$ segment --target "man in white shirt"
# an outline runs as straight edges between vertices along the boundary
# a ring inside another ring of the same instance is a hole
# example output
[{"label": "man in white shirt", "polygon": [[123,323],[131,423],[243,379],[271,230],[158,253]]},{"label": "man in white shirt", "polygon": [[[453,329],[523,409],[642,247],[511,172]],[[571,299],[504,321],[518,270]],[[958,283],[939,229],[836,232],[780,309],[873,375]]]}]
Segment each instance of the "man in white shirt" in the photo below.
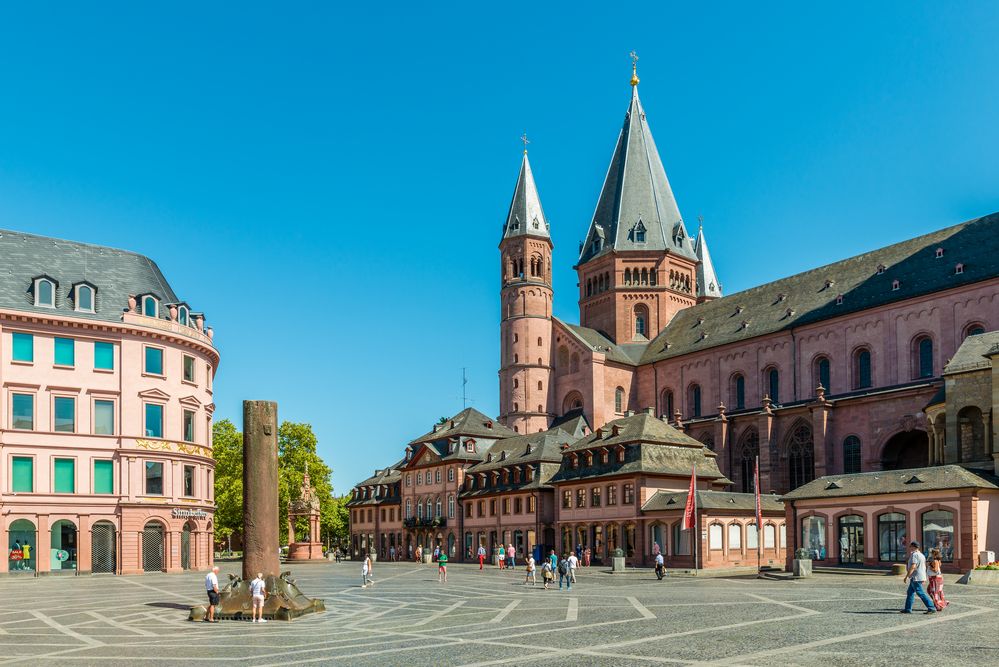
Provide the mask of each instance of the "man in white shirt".
[{"label": "man in white shirt", "polygon": [[655,560],[655,572],[659,580],[662,580],[665,575],[665,569],[664,558],[661,552],[657,552]]},{"label": "man in white shirt", "polygon": [[576,555],[570,552],[570,554],[567,560],[568,564],[569,572],[570,579],[572,583],[576,583],[576,578],[575,574],[579,561]]},{"label": "man in white shirt", "polygon": [[215,607],[220,603],[218,577],[219,568],[215,565],[205,578],[205,585],[209,601],[209,605],[205,622],[216,623],[218,622],[214,617]]},{"label": "man in white shirt", "polygon": [[914,598],[917,594],[927,609],[926,614],[936,613],[936,609],[932,601],[923,589],[923,584],[927,583],[926,562],[925,556],[920,552],[918,542],[912,541],[909,546],[910,555],[907,564],[907,573],[903,581],[909,582],[904,609],[899,613],[911,614]]},{"label": "man in white shirt", "polygon": [[252,622],[258,622],[258,617],[260,623],[265,623],[266,619],[263,618],[262,613],[264,604],[267,594],[266,588],[262,573],[257,573],[256,578],[251,581],[249,585],[252,601]]},{"label": "man in white shirt", "polygon": [[483,545],[480,544],[477,552],[480,568],[482,571],[484,562],[486,555],[486,551]]}]

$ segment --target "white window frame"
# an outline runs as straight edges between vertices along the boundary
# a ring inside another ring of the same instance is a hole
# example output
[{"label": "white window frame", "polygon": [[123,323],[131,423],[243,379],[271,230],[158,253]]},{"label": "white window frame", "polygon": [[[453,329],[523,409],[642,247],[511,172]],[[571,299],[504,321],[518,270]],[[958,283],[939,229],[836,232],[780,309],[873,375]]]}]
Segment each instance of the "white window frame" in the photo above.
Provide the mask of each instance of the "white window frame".
[{"label": "white window frame", "polygon": [[182,305],[178,307],[178,322],[182,325],[186,326],[190,326],[191,320],[189,307]]},{"label": "white window frame", "polygon": [[[57,288],[55,282],[49,279],[40,277],[35,279],[33,288],[34,294],[34,305],[38,307],[55,308],[56,304],[56,292]],[[52,303],[42,303],[39,296],[39,288],[42,283],[47,283],[51,286]]]},{"label": "white window frame", "polygon": [[[90,285],[81,283],[75,286],[74,291],[74,309],[78,312],[83,312],[94,313],[96,309],[96,290]],[[89,290],[90,294],[90,308],[84,308],[80,306],[80,294],[83,289]]]},{"label": "white window frame", "polygon": [[[142,314],[146,316],[157,318],[159,317],[159,300],[155,296],[147,294],[141,297],[141,304]],[[147,300],[151,300],[154,306],[154,311],[151,315],[148,313],[146,308]]]}]

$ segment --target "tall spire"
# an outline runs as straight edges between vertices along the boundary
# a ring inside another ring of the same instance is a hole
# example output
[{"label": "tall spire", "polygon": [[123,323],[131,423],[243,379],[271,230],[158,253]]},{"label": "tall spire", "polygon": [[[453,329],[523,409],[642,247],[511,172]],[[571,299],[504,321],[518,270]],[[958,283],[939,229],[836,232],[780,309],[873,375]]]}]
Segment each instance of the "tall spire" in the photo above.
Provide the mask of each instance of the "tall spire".
[{"label": "tall spire", "polygon": [[585,262],[597,255],[610,250],[640,250],[669,251],[693,260],[695,256],[651,132],[638,94],[637,57],[632,52],[633,68],[631,101],[606,175],[586,239],[581,249],[579,263]]},{"label": "tall spire", "polygon": [[525,145],[521,167],[503,232],[504,239],[516,236],[526,235],[550,238],[549,227],[543,211],[527,154],[527,140],[526,134],[521,138]]},{"label": "tall spire", "polygon": [[703,218],[699,216],[699,229],[694,245],[694,251],[699,262],[696,270],[697,284],[697,295],[699,301],[722,297],[722,287],[716,275],[707,245],[703,229]]}]

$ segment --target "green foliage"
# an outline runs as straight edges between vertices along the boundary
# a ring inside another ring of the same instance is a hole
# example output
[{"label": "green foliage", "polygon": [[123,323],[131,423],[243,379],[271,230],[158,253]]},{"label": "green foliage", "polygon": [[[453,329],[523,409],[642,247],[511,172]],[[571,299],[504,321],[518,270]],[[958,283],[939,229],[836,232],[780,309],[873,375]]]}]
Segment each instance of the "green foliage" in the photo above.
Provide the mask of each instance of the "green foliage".
[{"label": "green foliage", "polygon": [[223,540],[234,532],[242,530],[243,510],[243,450],[242,435],[231,421],[227,419],[213,422],[213,455],[216,461],[215,474],[215,500],[216,504],[215,523],[215,535],[217,540]]}]

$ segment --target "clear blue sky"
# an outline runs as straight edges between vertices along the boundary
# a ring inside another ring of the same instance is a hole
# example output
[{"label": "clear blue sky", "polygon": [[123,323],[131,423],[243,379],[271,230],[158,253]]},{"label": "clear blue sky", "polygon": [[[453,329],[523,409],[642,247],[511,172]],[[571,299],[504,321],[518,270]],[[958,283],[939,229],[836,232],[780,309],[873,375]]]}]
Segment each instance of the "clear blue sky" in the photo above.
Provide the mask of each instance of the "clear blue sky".
[{"label": "clear blue sky", "polygon": [[702,214],[716,267],[728,293],[999,209],[999,3],[729,3],[569,4],[379,4],[368,11],[338,3],[233,3],[216,8],[204,3],[7,3],[0,11],[0,227],[127,248],[154,257],[180,296],[207,314],[223,356],[216,389],[218,416],[239,419],[242,398],[278,400],[282,418],[313,423],[339,492],[399,457],[403,444],[461,406],[460,369],[467,366],[473,406],[491,415],[497,411],[499,234],[516,176],[523,130],[531,135],[531,159],[555,242],[555,314],[577,322],[573,264],[629,100],[630,49],[639,51],[642,100],[689,230]]}]

